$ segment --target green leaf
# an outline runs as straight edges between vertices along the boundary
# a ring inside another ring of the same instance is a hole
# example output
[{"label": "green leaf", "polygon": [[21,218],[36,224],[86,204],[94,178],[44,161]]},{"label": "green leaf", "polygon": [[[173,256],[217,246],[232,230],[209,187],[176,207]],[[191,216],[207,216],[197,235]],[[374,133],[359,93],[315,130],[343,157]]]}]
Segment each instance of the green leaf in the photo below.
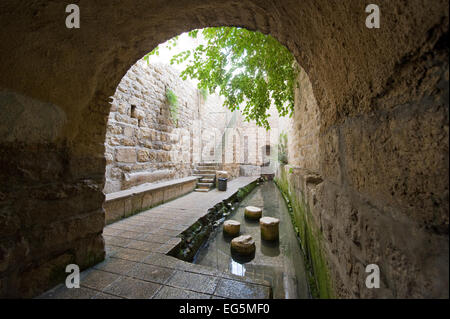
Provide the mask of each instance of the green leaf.
[{"label": "green leaf", "polygon": [[[175,55],[171,58],[170,63],[187,63],[186,68],[179,74],[184,81],[187,77],[199,80],[199,88],[203,88],[212,94],[218,89],[220,95],[224,96],[224,105],[233,111],[239,108],[247,121],[253,121],[269,130],[269,108],[273,104],[276,108],[280,116],[292,116],[294,107],[294,89],[299,86],[296,80],[299,72],[295,59],[288,49],[282,45],[272,36],[235,27],[214,27],[201,30],[193,30],[187,34],[191,37],[196,39],[200,31],[207,44],[200,44],[193,50],[186,50]],[[178,37],[169,41],[169,48],[176,46]]]}]

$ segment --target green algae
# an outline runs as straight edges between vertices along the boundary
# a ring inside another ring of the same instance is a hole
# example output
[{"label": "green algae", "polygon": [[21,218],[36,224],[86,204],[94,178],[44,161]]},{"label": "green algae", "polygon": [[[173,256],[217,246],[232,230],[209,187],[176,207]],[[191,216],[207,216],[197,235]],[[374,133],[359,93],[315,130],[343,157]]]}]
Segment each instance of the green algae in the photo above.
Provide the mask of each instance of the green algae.
[{"label": "green algae", "polygon": [[300,245],[305,257],[305,263],[307,270],[308,281],[313,298],[319,298],[323,299],[334,298],[334,292],[328,267],[325,257],[325,253],[322,246],[323,235],[313,221],[309,207],[305,202],[303,193],[300,193],[300,198],[294,194],[296,193],[290,184],[283,167],[280,168],[281,175],[280,178],[275,178],[274,180],[287,204],[292,221],[293,226],[298,237]]}]

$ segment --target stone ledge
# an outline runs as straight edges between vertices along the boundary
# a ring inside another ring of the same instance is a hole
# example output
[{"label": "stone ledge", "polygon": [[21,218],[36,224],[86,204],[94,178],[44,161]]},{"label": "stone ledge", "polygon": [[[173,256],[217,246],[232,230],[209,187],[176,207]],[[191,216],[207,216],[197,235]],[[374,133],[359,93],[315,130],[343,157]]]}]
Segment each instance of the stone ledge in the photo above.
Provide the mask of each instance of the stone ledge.
[{"label": "stone ledge", "polygon": [[155,183],[148,183],[125,190],[105,195],[106,199],[104,204],[105,214],[105,220],[106,224],[134,214],[143,210],[150,208],[188,193],[194,190],[198,179],[191,176],[192,177],[181,178],[163,182]]}]

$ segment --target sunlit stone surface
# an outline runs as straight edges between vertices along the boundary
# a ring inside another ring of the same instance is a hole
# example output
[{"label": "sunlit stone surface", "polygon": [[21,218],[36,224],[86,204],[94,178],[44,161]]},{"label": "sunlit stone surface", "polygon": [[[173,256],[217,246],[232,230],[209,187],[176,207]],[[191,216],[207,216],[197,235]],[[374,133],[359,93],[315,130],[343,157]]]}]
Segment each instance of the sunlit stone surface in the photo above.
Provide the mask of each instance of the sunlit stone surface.
[{"label": "sunlit stone surface", "polygon": [[247,206],[244,213],[245,215],[245,217],[252,219],[257,219],[261,218],[262,214],[262,209],[254,206]]},{"label": "sunlit stone surface", "polygon": [[259,220],[259,221],[261,233],[261,237],[265,240],[271,241],[278,240],[279,234],[279,219],[271,217],[264,217]]},{"label": "sunlit stone surface", "polygon": [[230,236],[234,236],[232,237],[239,235],[240,231],[240,222],[233,220],[228,220],[224,222],[223,227],[224,233],[225,233]]},{"label": "sunlit stone surface", "polygon": [[241,236],[234,238],[231,242],[231,250],[236,253],[242,255],[250,255],[255,253],[255,242],[252,237],[253,236],[247,235],[241,235]]}]

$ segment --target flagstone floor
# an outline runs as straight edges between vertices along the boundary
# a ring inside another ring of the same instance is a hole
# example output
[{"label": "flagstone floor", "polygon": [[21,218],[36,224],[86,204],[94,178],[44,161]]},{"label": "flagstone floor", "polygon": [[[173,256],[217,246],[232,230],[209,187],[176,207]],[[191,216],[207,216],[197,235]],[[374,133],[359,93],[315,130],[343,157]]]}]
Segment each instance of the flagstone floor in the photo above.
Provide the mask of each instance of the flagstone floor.
[{"label": "flagstone floor", "polygon": [[179,235],[207,213],[208,209],[233,195],[238,189],[247,185],[254,181],[257,177],[239,177],[229,182],[227,192],[220,192],[216,189],[206,193],[193,192],[169,202],[106,226],[103,233],[105,241],[106,257],[104,261],[82,272],[80,278],[80,288],[67,289],[63,283],[37,297],[62,299],[71,298],[91,299],[150,298],[190,298],[194,299],[229,298],[271,298],[271,287],[267,282],[237,276],[211,268],[182,261],[166,254],[180,242]]}]

